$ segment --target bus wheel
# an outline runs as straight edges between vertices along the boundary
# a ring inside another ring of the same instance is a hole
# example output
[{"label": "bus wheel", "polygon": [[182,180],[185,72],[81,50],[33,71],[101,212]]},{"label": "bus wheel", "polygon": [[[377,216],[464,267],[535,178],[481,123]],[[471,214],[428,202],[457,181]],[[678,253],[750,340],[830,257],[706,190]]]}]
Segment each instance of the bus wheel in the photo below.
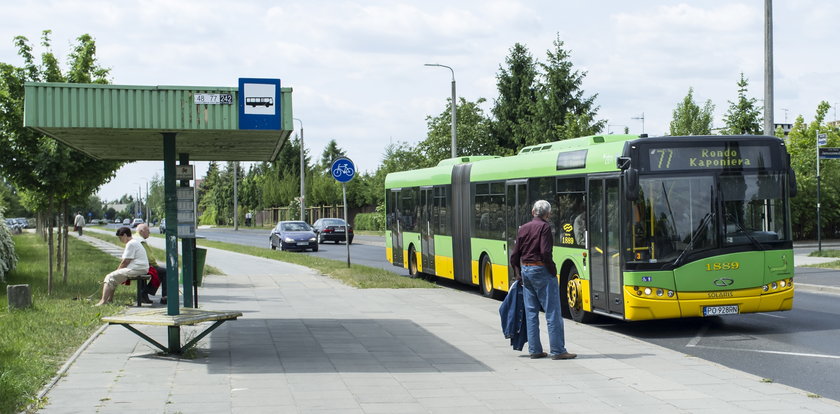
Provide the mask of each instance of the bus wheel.
[{"label": "bus wheel", "polygon": [[408,265],[409,277],[413,278],[417,278],[419,275],[416,256],[416,251],[413,245],[409,247],[408,256]]},{"label": "bus wheel", "polygon": [[492,264],[488,256],[484,255],[481,259],[479,269],[479,275],[480,289],[483,296],[488,297],[493,297],[494,295],[493,283]]},{"label": "bus wheel", "polygon": [[582,323],[593,323],[596,316],[583,310],[583,297],[581,284],[581,280],[577,271],[576,268],[572,267],[567,274],[566,295],[568,310],[572,319],[577,322]]}]

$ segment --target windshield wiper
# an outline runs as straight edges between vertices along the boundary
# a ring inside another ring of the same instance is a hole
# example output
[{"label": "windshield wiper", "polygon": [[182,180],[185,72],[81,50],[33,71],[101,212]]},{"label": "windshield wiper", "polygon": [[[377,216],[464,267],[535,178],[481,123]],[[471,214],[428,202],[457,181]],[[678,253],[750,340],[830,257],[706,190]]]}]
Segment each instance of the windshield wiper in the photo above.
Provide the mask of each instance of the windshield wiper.
[{"label": "windshield wiper", "polygon": [[690,250],[693,250],[694,243],[702,232],[706,227],[711,219],[715,216],[717,209],[714,207],[718,205],[718,200],[720,200],[720,190],[719,186],[711,185],[710,188],[710,197],[711,195],[709,210],[704,216],[697,228],[692,233],[689,242],[687,246],[674,261],[674,265],[677,266],[681,265],[684,258]]},{"label": "windshield wiper", "polygon": [[732,219],[732,223],[735,224],[742,233],[747,236],[747,237],[758,250],[765,250],[761,244],[757,239],[748,232],[746,228],[745,228],[738,222],[737,218],[731,213],[726,212],[726,216]]},{"label": "windshield wiper", "polygon": [[696,230],[692,234],[688,244],[686,247],[674,261],[674,266],[679,266],[682,264],[682,260],[690,250],[693,250],[693,246],[696,240],[702,232],[706,227],[708,223],[713,217],[713,212],[709,210],[706,214]]}]

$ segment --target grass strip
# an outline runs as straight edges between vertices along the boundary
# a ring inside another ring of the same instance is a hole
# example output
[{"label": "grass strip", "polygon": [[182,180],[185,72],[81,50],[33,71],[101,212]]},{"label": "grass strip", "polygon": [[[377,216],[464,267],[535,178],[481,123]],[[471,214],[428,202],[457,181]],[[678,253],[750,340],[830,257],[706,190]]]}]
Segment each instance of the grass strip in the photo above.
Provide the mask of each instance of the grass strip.
[{"label": "grass strip", "polygon": [[[840,250],[834,249],[828,250],[824,249],[821,251],[814,251],[809,254],[810,257],[836,257],[840,258]],[[821,268],[830,269],[840,270],[840,260],[831,262],[811,265],[806,265],[805,267]]]},{"label": "grass strip", "polygon": [[816,250],[810,253],[809,256],[812,257],[836,257],[840,258],[840,250],[834,249],[829,250],[823,249],[822,251]]},{"label": "grass strip", "polygon": [[[123,248],[120,244],[119,239],[114,236],[96,232],[90,231],[84,235],[93,237],[116,245]],[[159,265],[166,262],[162,259],[166,257],[166,252],[162,249],[157,248],[150,245],[150,247]],[[213,266],[205,265],[205,274],[220,275],[226,275],[221,270]],[[179,253],[179,263],[181,259],[181,255]]]},{"label": "grass strip", "polygon": [[68,357],[102,324],[99,318],[117,313],[123,309],[123,305],[133,303],[134,289],[117,289],[113,304],[100,307],[92,306],[101,296],[101,283],[105,275],[114,270],[118,262],[115,258],[88,244],[71,237],[69,243],[68,281],[64,284],[61,272],[55,271],[52,294],[47,296],[47,246],[37,234],[25,234],[13,236],[19,261],[16,269],[7,275],[7,284],[29,284],[33,295],[33,308],[9,310],[5,286],[0,287],[0,413],[20,412],[35,401],[36,394],[56,372]]},{"label": "grass strip", "polygon": [[278,251],[260,247],[248,246],[222,242],[205,240],[200,240],[196,242],[203,247],[209,247],[301,265],[314,269],[321,273],[339,280],[350,286],[361,288],[437,288],[436,284],[420,279],[414,279],[401,276],[383,269],[354,264],[347,268],[346,262],[328,259],[312,255],[308,255],[291,252]]}]

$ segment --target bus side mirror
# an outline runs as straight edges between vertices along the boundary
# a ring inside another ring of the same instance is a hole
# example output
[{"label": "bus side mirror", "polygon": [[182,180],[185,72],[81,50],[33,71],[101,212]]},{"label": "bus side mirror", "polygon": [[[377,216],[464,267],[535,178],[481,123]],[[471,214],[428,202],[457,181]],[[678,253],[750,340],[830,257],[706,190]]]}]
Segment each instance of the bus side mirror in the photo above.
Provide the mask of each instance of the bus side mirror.
[{"label": "bus side mirror", "polygon": [[627,201],[635,201],[638,199],[639,187],[639,181],[638,170],[633,168],[629,168],[624,171],[623,175],[624,187],[624,196]]},{"label": "bus side mirror", "polygon": [[797,195],[798,191],[797,183],[795,173],[793,169],[789,167],[788,172],[789,195],[790,197],[794,197]]},{"label": "bus side mirror", "polygon": [[618,169],[623,171],[628,169],[631,165],[631,158],[626,156],[620,156],[616,158],[616,166]]}]

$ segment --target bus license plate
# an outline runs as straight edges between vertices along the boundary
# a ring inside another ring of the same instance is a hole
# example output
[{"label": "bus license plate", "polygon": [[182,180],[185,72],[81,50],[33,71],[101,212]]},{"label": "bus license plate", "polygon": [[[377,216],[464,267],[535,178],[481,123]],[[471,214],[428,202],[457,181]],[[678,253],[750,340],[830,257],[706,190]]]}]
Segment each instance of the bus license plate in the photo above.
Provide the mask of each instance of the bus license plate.
[{"label": "bus license plate", "polygon": [[726,306],[707,306],[703,308],[703,312],[704,316],[730,315],[739,313],[739,305],[728,305]]}]

